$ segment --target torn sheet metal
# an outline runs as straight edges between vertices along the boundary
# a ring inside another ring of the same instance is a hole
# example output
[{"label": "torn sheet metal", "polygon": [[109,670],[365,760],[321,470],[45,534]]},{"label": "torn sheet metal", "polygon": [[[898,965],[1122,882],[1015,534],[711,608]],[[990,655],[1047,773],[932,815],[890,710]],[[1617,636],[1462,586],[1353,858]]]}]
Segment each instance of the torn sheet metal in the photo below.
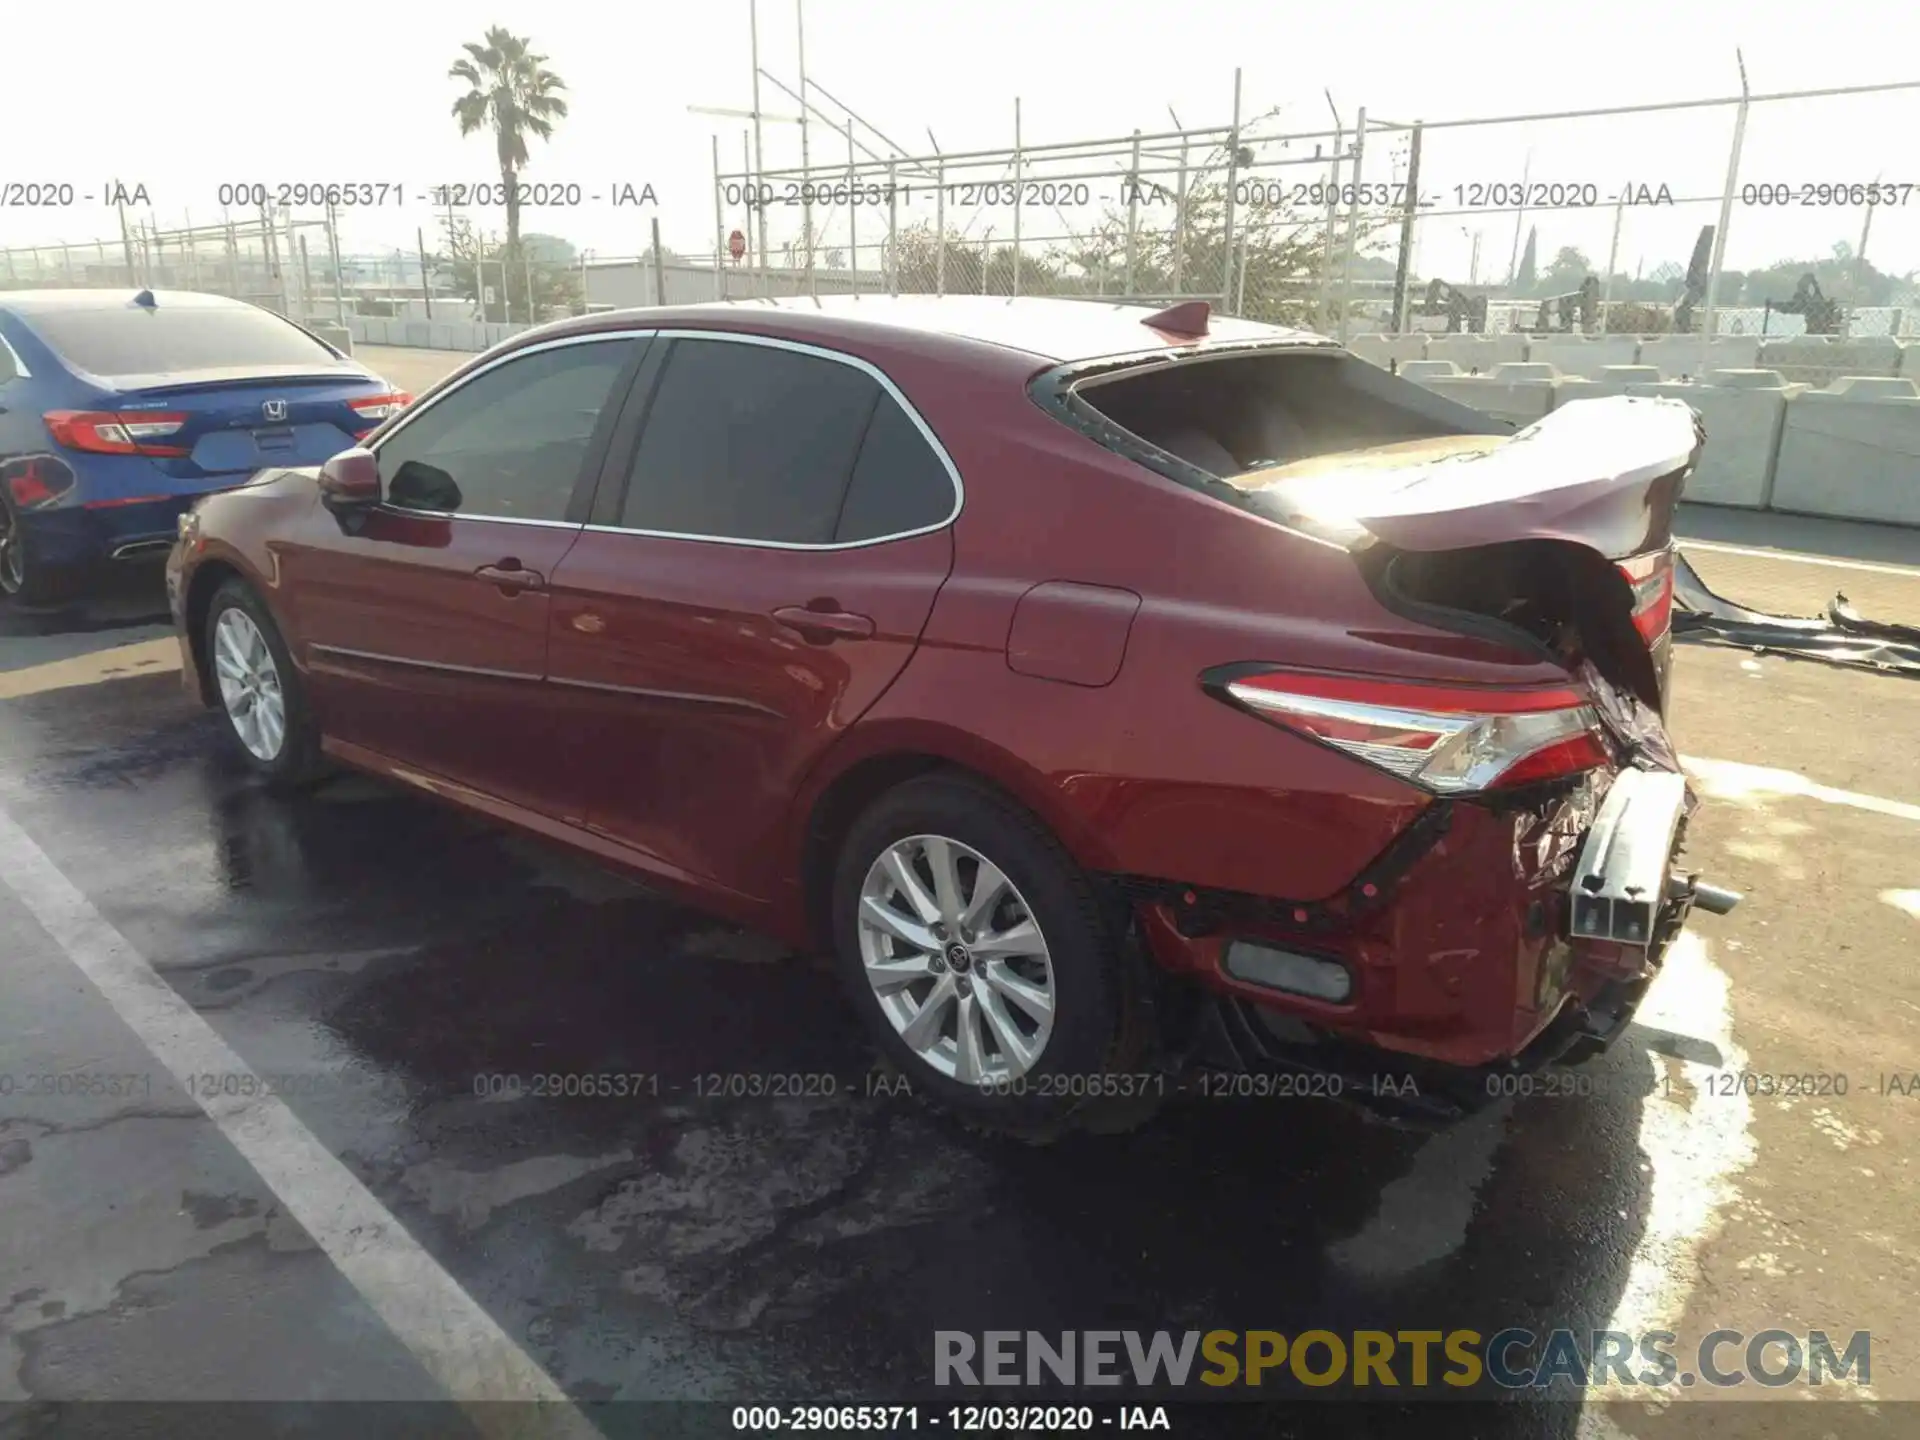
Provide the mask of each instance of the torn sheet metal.
[{"label": "torn sheet metal", "polygon": [[1920,677],[1920,626],[1878,621],[1861,616],[1842,595],[1835,596],[1823,618],[1784,617],[1748,609],[1711,592],[1682,553],[1676,556],[1673,633],[1676,640],[1717,643],[1799,656],[1839,665]]}]

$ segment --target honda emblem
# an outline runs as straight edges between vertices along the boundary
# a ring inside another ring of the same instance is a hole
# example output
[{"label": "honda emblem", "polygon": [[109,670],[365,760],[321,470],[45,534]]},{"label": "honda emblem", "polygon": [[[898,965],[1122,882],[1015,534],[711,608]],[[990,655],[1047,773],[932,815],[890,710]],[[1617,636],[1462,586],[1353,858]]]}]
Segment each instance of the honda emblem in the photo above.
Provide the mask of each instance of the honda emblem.
[{"label": "honda emblem", "polygon": [[263,418],[269,422],[280,422],[285,420],[287,416],[287,402],[282,399],[272,399],[264,402],[262,406]]}]

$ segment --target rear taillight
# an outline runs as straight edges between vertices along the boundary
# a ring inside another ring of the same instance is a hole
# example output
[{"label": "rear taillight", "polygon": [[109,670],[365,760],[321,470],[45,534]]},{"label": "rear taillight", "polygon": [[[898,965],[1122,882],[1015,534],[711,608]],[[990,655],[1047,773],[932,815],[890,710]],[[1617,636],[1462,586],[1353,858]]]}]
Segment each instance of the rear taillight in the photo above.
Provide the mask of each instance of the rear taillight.
[{"label": "rear taillight", "polygon": [[75,473],[62,463],[48,459],[30,458],[7,466],[6,485],[14,507],[23,511],[52,504],[73,487]]},{"label": "rear taillight", "polygon": [[1597,714],[1580,693],[1570,689],[1492,689],[1448,687],[1237,666],[1201,677],[1209,691],[1275,724],[1313,738],[1408,781],[1443,794],[1469,793],[1561,778],[1609,763]]},{"label": "rear taillight", "polygon": [[1670,627],[1674,598],[1675,575],[1671,548],[1634,557],[1617,567],[1633,591],[1632,623],[1650,648],[1667,634]]},{"label": "rear taillight", "polygon": [[403,392],[392,392],[383,395],[348,401],[349,405],[363,421],[368,422],[364,427],[355,429],[355,438],[363,438],[380,424],[397,414],[411,402],[411,396]]},{"label": "rear taillight", "polygon": [[182,413],[53,411],[42,416],[54,441],[67,448],[90,453],[176,457],[188,455],[189,448],[166,442],[184,428],[188,417]]}]

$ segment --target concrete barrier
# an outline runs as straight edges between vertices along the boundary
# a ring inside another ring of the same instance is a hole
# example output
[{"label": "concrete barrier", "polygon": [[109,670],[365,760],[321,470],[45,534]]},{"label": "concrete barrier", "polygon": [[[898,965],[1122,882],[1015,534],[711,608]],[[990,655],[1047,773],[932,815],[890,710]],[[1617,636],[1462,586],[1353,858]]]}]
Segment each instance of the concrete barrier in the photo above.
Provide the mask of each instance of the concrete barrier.
[{"label": "concrete barrier", "polygon": [[1495,335],[1460,333],[1427,336],[1426,358],[1452,361],[1464,372],[1490,373],[1499,364],[1525,361],[1527,340],[1524,335],[1509,334]]},{"label": "concrete barrier", "polygon": [[1785,382],[1776,371],[1746,368],[1712,371],[1703,383],[1626,383],[1620,393],[1668,396],[1684,400],[1701,414],[1708,440],[1684,494],[1687,501],[1751,509],[1767,509],[1771,498],[1784,420],[1790,399],[1806,390],[1804,385]]},{"label": "concrete barrier", "polygon": [[1813,336],[1764,342],[1757,365],[1778,371],[1789,381],[1824,387],[1845,376],[1896,376],[1901,372],[1903,346],[1891,337],[1839,337]]},{"label": "concrete barrier", "polygon": [[1348,347],[1355,355],[1383,369],[1393,369],[1396,365],[1425,359],[1428,338],[1425,334],[1411,333],[1398,335],[1374,334],[1359,335],[1352,338]]},{"label": "concrete barrier", "polygon": [[1662,335],[1642,339],[1639,348],[1639,364],[1656,366],[1663,380],[1696,379],[1714,370],[1752,368],[1758,365],[1760,337],[1716,336],[1710,340],[1698,335]]},{"label": "concrete barrier", "polygon": [[1498,365],[1490,375],[1461,374],[1454,362],[1430,360],[1410,363],[1400,371],[1405,378],[1488,415],[1524,427],[1538,421],[1553,409],[1563,380],[1549,363],[1511,362]]},{"label": "concrete barrier", "polygon": [[1636,364],[1638,356],[1639,342],[1636,336],[1555,335],[1533,337],[1528,341],[1526,360],[1550,363],[1563,375],[1599,379],[1602,368]]},{"label": "concrete barrier", "polygon": [[351,356],[354,341],[350,326],[333,323],[309,322],[307,328],[324,341]]},{"label": "concrete barrier", "polygon": [[1844,377],[1823,390],[1808,390],[1793,397],[1787,405],[1772,494],[1774,508],[1816,515],[1920,526],[1920,389],[1910,377]]}]

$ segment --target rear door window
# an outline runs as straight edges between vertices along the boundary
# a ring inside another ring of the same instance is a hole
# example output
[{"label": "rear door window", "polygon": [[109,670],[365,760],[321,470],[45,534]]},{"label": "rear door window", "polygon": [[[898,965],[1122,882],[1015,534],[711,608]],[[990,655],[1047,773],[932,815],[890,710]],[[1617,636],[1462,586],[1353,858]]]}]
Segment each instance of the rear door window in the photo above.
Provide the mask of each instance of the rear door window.
[{"label": "rear door window", "polygon": [[151,308],[129,302],[114,307],[48,310],[32,314],[27,323],[69,366],[106,379],[220,369],[309,365],[326,369],[342,363],[330,348],[279,316],[252,306],[158,305]]},{"label": "rear door window", "polygon": [[639,341],[626,337],[562,345],[513,358],[473,378],[429,406],[379,444],[377,451],[386,502],[392,507],[505,519],[563,521],[600,417]]},{"label": "rear door window", "polygon": [[832,544],[863,441],[883,393],[866,371],[821,355],[737,340],[680,339],[668,355],[634,457],[620,520],[621,527],[665,534],[802,545]]}]

